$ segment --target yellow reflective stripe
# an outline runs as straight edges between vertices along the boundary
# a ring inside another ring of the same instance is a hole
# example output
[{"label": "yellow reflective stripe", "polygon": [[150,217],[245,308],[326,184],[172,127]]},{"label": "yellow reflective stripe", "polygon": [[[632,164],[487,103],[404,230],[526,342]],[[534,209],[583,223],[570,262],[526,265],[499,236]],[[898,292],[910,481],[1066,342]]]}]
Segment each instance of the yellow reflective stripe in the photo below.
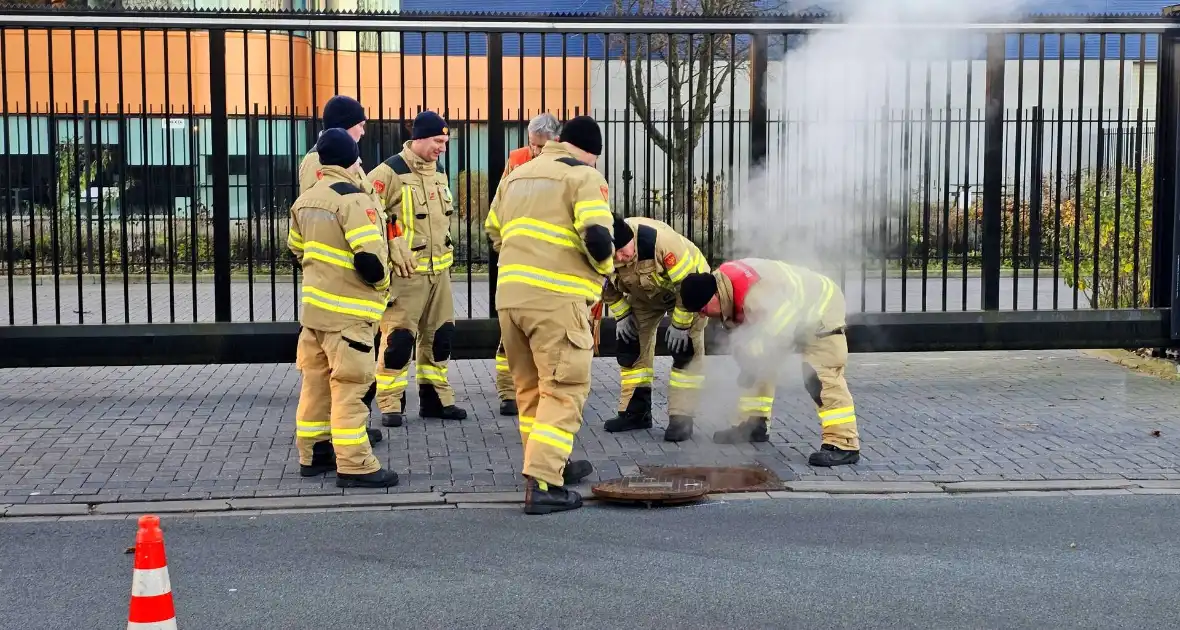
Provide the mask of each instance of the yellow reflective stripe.
[{"label": "yellow reflective stripe", "polygon": [[423,272],[430,271],[433,266],[433,271],[443,271],[453,266],[453,252],[448,252],[438,256],[433,257],[424,262],[419,262],[414,271]]},{"label": "yellow reflective stripe", "polygon": [[535,422],[532,427],[529,437],[530,441],[536,441],[554,447],[560,451],[565,455],[572,453],[573,448],[574,434],[555,427],[551,425]]},{"label": "yellow reflective stripe", "polygon": [[514,219],[505,224],[501,232],[501,237],[505,241],[514,236],[524,236],[563,247],[578,248],[580,240],[574,231],[555,224],[525,217]]},{"label": "yellow reflective stripe", "polygon": [[698,256],[690,249],[686,256],[665,272],[668,278],[672,283],[679,284],[686,276],[695,271],[700,266],[698,262]]},{"label": "yellow reflective stripe", "polygon": [[485,230],[491,229],[500,230],[501,226],[498,218],[493,210],[489,208],[489,212],[484,224]]},{"label": "yellow reflective stripe", "polygon": [[695,318],[694,314],[678,307],[674,307],[671,318],[672,323],[682,328],[690,326],[693,322]]},{"label": "yellow reflective stripe", "polygon": [[670,371],[669,387],[692,389],[698,389],[702,387],[705,379],[704,374],[693,374],[674,369]]},{"label": "yellow reflective stripe", "polygon": [[834,295],[837,287],[833,281],[825,277],[821,277],[823,287],[820,299],[814,304],[810,314],[813,319],[818,319],[826,309]]},{"label": "yellow reflective stripe", "polygon": [[304,260],[317,260],[343,268],[351,270],[355,268],[353,264],[353,254],[347,251],[332,247],[317,241],[308,241],[303,244],[304,252]]},{"label": "yellow reflective stripe", "polygon": [[536,418],[524,416],[518,416],[518,426],[520,433],[525,434],[531,433]]},{"label": "yellow reflective stripe", "polygon": [[596,283],[576,276],[549,271],[542,268],[519,264],[500,265],[497,281],[497,287],[504,284],[520,283],[560,293],[584,297],[592,302],[597,301],[601,298],[602,286]]},{"label": "yellow reflective stripe", "polygon": [[413,247],[414,233],[414,211],[413,196],[411,187],[407,185],[403,185],[401,189],[401,216],[404,228],[404,236],[409,247]]},{"label": "yellow reflective stripe", "polygon": [[604,201],[583,201],[575,203],[574,210],[574,229],[580,232],[590,219],[600,218],[610,223],[613,219],[609,205]]},{"label": "yellow reflective stripe", "polygon": [[293,227],[288,230],[288,238],[289,246],[298,249],[303,249],[304,243],[302,236]]},{"label": "yellow reflective stripe", "polygon": [[387,273],[386,276],[377,284],[373,285],[376,290],[382,291],[386,290],[390,285],[390,278]]},{"label": "yellow reflective stripe", "polygon": [[345,238],[353,249],[356,250],[362,245],[369,242],[375,242],[383,240],[384,237],[375,225],[370,224],[356,228],[345,233]]},{"label": "yellow reflective stripe", "polygon": [[853,405],[845,407],[818,412],[818,415],[821,421],[821,426],[825,427],[830,426],[855,422],[856,419]]},{"label": "yellow reflective stripe", "polygon": [[432,365],[424,364],[419,364],[417,367],[416,379],[445,385],[447,382],[447,367],[440,368]]},{"label": "yellow reflective stripe", "polygon": [[621,299],[609,305],[609,309],[612,315],[616,319],[621,319],[631,312],[631,306],[623,299]]},{"label": "yellow reflective stripe", "polygon": [[329,434],[331,430],[331,426],[329,421],[318,422],[302,421],[296,420],[296,436],[302,438],[313,438]]},{"label": "yellow reflective stripe", "polygon": [[331,428],[331,436],[333,445],[348,446],[363,444],[368,442],[367,427],[363,426],[355,429],[349,429]]},{"label": "yellow reflective stripe", "polygon": [[402,370],[392,375],[386,374],[376,374],[377,389],[380,391],[391,391],[401,388],[405,388],[408,384],[408,370]]},{"label": "yellow reflective stripe", "polygon": [[620,368],[620,379],[622,385],[630,385],[651,384],[654,379],[654,370],[651,368]]},{"label": "yellow reflective stripe", "polygon": [[385,303],[376,301],[356,299],[332,294],[304,284],[303,289],[302,302],[332,312],[353,315],[374,321],[380,321],[385,309]]},{"label": "yellow reflective stripe", "polygon": [[786,301],[775,311],[770,322],[769,331],[771,335],[779,335],[788,327],[798,313],[802,306],[802,280],[798,275],[784,265],[780,265],[786,276],[790,285]]},{"label": "yellow reflective stripe", "polygon": [[496,364],[496,370],[502,372],[509,372],[510,370],[507,358],[506,356],[497,354],[495,358]]},{"label": "yellow reflective stripe", "polygon": [[741,397],[739,401],[739,407],[742,412],[764,412],[768,414],[772,411],[774,397]]}]

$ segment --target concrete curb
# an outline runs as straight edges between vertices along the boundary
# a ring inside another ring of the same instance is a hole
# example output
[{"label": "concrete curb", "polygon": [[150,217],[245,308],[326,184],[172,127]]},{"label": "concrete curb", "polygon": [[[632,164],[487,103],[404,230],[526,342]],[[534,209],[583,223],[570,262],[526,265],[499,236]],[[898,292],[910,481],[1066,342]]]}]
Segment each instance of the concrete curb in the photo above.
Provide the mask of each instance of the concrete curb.
[{"label": "concrete curb", "polygon": [[[518,508],[523,501],[523,492],[469,492],[440,489],[426,492],[406,492],[387,494],[351,494],[327,496],[307,496],[130,502],[37,504],[0,504],[0,522],[99,520],[135,519],[142,514],[201,516],[293,514],[389,510]],[[875,499],[993,497],[1180,495],[1180,480],[1078,480],[925,482],[797,481],[784,483],[786,490],[709,494],[709,501],[732,501],[784,499]],[[586,505],[604,505],[583,489]]]}]

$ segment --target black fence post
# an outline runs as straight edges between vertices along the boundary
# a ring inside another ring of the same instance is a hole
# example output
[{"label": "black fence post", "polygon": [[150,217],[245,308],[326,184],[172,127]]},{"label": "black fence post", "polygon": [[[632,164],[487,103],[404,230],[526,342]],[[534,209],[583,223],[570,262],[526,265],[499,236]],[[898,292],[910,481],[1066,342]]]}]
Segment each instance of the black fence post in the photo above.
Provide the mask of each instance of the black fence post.
[{"label": "black fence post", "polygon": [[[1180,199],[1177,188],[1180,177],[1180,79],[1180,32],[1172,28],[1160,35],[1157,93],[1157,127],[1155,140],[1156,166],[1155,172],[1152,241],[1151,292],[1150,306],[1154,308],[1170,308],[1170,336],[1172,340],[1180,339],[1180,259],[1176,254],[1180,236],[1180,224],[1175,206]],[[1180,4],[1163,9],[1164,16],[1180,16]]]},{"label": "black fence post", "polygon": [[751,106],[749,118],[750,124],[750,169],[755,169],[765,161],[768,143],[768,120],[766,94],[766,86],[768,42],[768,36],[763,32],[753,34],[750,51],[750,100]]},{"label": "black fence post", "polygon": [[229,164],[226,59],[226,31],[212,28],[209,35],[210,93],[212,207],[213,221],[214,293],[215,321],[220,322],[232,321],[231,292]]},{"label": "black fence post", "polygon": [[[503,95],[503,44],[501,32],[488,33],[487,55],[488,59],[488,165],[487,184],[489,199],[489,204],[494,196],[504,170],[506,158]],[[497,318],[495,295],[498,272],[498,254],[493,249],[488,239],[489,317]]]},{"label": "black fence post", "polygon": [[987,37],[984,135],[983,176],[982,302],[983,310],[999,310],[999,304],[1002,249],[1003,177],[1004,158],[1005,33],[990,33]]}]

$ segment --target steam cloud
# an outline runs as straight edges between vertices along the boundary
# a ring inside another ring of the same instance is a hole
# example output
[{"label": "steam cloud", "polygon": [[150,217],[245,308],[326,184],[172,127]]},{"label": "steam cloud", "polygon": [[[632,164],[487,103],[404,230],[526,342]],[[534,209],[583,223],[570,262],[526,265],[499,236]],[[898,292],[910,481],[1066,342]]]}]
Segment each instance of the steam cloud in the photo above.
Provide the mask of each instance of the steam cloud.
[{"label": "steam cloud", "polygon": [[[881,167],[898,159],[901,131],[882,122],[891,110],[924,108],[927,99],[925,73],[928,62],[940,65],[945,78],[947,60],[981,59],[985,44],[984,35],[951,28],[956,25],[1014,19],[1029,9],[1019,0],[846,0],[823,5],[840,13],[851,28],[811,31],[776,64],[772,61],[767,90],[768,107],[783,110],[800,124],[790,124],[781,140],[770,137],[767,162],[742,186],[732,224],[733,257],[768,258],[801,265],[829,275],[842,267],[857,270],[885,214],[888,194],[914,184],[912,172],[906,182],[900,170]],[[736,371],[728,361],[711,361],[708,372],[709,391],[701,403],[700,417],[730,419],[737,401]],[[773,352],[757,365],[758,374],[802,394],[799,357]],[[762,331],[746,326],[729,334],[736,344]],[[948,87],[942,79],[930,95],[937,108]],[[906,67],[919,64],[923,71],[907,75]],[[919,31],[906,25],[926,25]]]}]

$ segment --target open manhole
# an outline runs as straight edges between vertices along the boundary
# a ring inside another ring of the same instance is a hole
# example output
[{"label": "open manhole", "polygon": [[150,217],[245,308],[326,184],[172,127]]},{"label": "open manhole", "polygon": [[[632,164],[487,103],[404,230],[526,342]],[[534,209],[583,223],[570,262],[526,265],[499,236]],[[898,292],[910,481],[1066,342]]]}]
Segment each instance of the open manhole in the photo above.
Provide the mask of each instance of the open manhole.
[{"label": "open manhole", "polygon": [[699,481],[708,485],[711,492],[720,493],[753,492],[780,490],[785,488],[784,484],[774,472],[760,465],[726,466],[686,466],[678,467],[656,466],[641,466],[640,470],[643,475],[665,479],[679,479]]}]

